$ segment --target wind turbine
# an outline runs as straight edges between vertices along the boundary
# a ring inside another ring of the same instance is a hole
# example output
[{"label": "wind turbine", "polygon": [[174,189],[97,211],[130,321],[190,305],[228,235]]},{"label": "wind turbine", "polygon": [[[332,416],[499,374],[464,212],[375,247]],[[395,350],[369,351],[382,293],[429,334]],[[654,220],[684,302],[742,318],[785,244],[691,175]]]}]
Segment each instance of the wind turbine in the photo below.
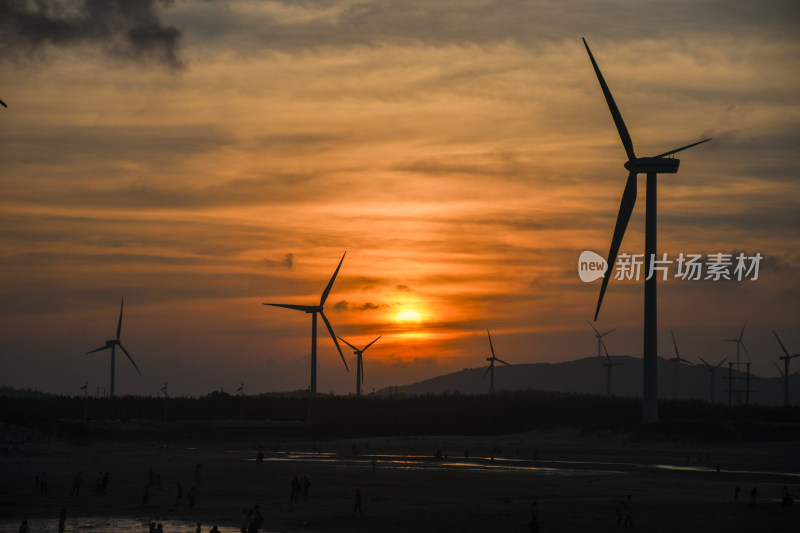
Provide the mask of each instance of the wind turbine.
[{"label": "wind turbine", "polygon": [[[746,319],[738,337],[731,339],[724,339],[725,342],[731,342],[736,343],[737,350],[736,351],[736,361],[735,365],[738,372],[741,368],[740,357],[740,349],[744,351],[748,358],[748,361],[751,361],[749,354],[742,340],[743,335],[746,325]],[[741,403],[741,390],[736,390],[737,394],[737,399],[738,403]],[[730,389],[732,389],[729,393],[729,401],[730,399],[730,395],[733,391],[733,387],[731,385]],[[749,365],[748,367],[748,377],[749,375]]]},{"label": "wind turbine", "polygon": [[611,397],[611,374],[613,366],[619,366],[625,363],[621,362],[612,362],[609,355],[607,348],[604,342],[602,344],[603,349],[604,349],[607,362],[603,363],[603,366],[606,367],[607,373],[607,381],[606,392],[607,396]]},{"label": "wind turbine", "polygon": [[585,39],[582,39],[588,54],[625,150],[628,160],[624,165],[629,173],[623,194],[607,260],[607,267],[602,283],[594,320],[597,321],[603,299],[625,231],[631,216],[637,198],[637,174],[647,174],[645,230],[645,256],[648,261],[647,275],[644,285],[644,340],[643,389],[643,424],[658,423],[657,340],[657,303],[656,278],[652,262],[655,258],[657,230],[657,174],[662,173],[677,173],[680,161],[671,156],[676,153],[710,140],[706,139],[651,157],[636,157],[634,150],[632,140],[616,104]]},{"label": "wind turbine", "polygon": [[746,321],[745,321],[738,337],[731,339],[724,339],[725,342],[733,342],[737,344],[736,359],[737,370],[739,369],[740,361],[740,348],[744,351],[750,361],[749,354],[742,340],[743,335],[746,325]]},{"label": "wind turbine", "polygon": [[88,352],[87,355],[93,353],[108,349],[111,349],[110,382],[110,398],[114,398],[115,392],[115,353],[117,345],[124,352],[130,362],[138,372],[141,378],[142,374],[128,352],[120,342],[121,327],[123,312],[124,297],[121,301],[120,313],[116,333],[116,338],[106,341],[105,345],[101,347]]},{"label": "wind turbine", "polygon": [[775,331],[774,329],[773,332],[785,355],[778,358],[784,361],[784,369],[781,371],[780,367],[776,364],[775,364],[782,376],[784,381],[784,406],[789,406],[790,402],[789,389],[789,381],[790,377],[789,370],[789,365],[791,358],[800,357],[800,353],[796,354],[790,355]]},{"label": "wind turbine", "polygon": [[489,340],[492,357],[485,359],[490,362],[489,366],[486,371],[482,377],[482,379],[485,379],[486,375],[490,373],[490,389],[489,394],[495,394],[494,379],[494,369],[495,361],[499,362],[509,367],[514,366],[496,357],[493,347],[490,334],[487,329],[487,333]]},{"label": "wind turbine", "polygon": [[381,335],[368,344],[364,348],[360,350],[339,336],[338,338],[354,350],[354,354],[357,355],[357,397],[361,397],[361,387],[364,380],[363,359],[362,355],[364,351],[365,351],[380,338],[383,336]]},{"label": "wind turbine", "polygon": [[669,360],[673,363],[674,369],[674,399],[678,400],[678,369],[681,364],[692,364],[685,360],[681,358],[679,352],[678,348],[673,331],[670,329],[676,357]]},{"label": "wind turbine", "polygon": [[312,315],[311,358],[311,378],[310,389],[311,397],[315,399],[317,390],[316,383],[317,357],[317,313],[321,316],[334,342],[346,369],[350,372],[345,360],[335,334],[330,323],[324,314],[323,307],[335,280],[346,254],[346,251],[342,257],[338,266],[322,294],[318,305],[301,305],[287,304],[265,303],[263,305],[273,306],[301,311]]},{"label": "wind turbine", "polygon": [[715,396],[716,386],[716,376],[717,372],[720,367],[729,357],[726,357],[720,361],[717,365],[712,365],[707,362],[701,357],[698,358],[707,366],[707,369],[710,373],[710,400],[713,405],[716,400]]},{"label": "wind turbine", "polygon": [[602,338],[606,335],[610,334],[612,332],[616,330],[613,329],[601,334],[594,326],[592,323],[587,320],[587,324],[594,330],[597,341],[598,357],[602,357],[602,353],[601,349],[602,349],[603,342]]}]

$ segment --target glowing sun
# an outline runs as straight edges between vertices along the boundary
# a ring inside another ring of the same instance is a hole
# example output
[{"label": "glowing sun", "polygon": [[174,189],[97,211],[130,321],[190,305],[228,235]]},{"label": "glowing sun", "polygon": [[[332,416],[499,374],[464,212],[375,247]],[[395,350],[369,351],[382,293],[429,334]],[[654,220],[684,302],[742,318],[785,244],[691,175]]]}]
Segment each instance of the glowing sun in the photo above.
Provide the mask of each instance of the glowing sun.
[{"label": "glowing sun", "polygon": [[400,323],[421,323],[421,317],[418,312],[413,310],[405,309],[396,315],[396,321]]}]

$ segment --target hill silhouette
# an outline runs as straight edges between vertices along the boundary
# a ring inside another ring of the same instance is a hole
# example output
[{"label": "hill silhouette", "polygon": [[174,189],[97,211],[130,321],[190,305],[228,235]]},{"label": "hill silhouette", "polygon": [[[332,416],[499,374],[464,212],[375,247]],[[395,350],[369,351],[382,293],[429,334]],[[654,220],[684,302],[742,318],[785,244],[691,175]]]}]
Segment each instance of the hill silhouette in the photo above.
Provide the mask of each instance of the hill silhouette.
[{"label": "hill silhouette", "polygon": [[[588,357],[559,363],[516,364],[512,367],[495,367],[495,386],[498,391],[517,391],[530,390],[599,395],[606,395],[606,358]],[[376,391],[376,395],[475,394],[486,394],[489,388],[489,378],[482,379],[487,367],[465,369],[411,384],[389,387]],[[611,390],[612,396],[631,397],[640,397],[642,393],[642,358],[627,356],[611,356],[612,363],[622,363],[612,369]],[[684,400],[694,399],[710,401],[710,375],[705,365],[683,364],[679,369],[677,399]],[[783,404],[783,382],[781,378],[768,378],[750,374],[750,403],[768,406],[778,406]],[[658,357],[658,375],[659,397],[665,399],[674,399],[674,366],[670,360]],[[726,361],[717,371],[716,382],[716,403],[728,404],[729,368]],[[733,404],[746,402],[746,373],[733,370],[733,389],[742,391],[731,395]],[[791,388],[790,405],[800,405],[800,385]]]}]

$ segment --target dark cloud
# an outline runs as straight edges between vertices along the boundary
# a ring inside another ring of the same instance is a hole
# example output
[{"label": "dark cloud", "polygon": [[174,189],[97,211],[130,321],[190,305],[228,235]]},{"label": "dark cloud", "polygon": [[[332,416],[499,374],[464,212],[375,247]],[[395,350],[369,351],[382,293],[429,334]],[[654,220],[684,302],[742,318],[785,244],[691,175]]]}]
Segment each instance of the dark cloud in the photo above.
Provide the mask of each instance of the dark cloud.
[{"label": "dark cloud", "polygon": [[45,46],[67,47],[85,44],[99,45],[112,56],[143,62],[154,60],[174,71],[184,69],[184,62],[179,56],[179,43],[183,36],[182,31],[161,21],[158,12],[159,5],[170,6],[172,0],[86,0],[82,1],[38,0],[31,2],[23,0],[0,0],[0,58],[18,58],[44,52]]},{"label": "dark cloud", "polygon": [[354,305],[345,300],[343,300],[338,302],[334,305],[334,309],[338,311],[371,311],[389,307],[387,304],[376,304],[371,302],[367,302],[361,305]]},{"label": "dark cloud", "polygon": [[288,270],[292,269],[294,265],[294,254],[290,253],[287,253],[282,260],[277,260],[265,259],[262,264],[269,268],[284,268]]}]

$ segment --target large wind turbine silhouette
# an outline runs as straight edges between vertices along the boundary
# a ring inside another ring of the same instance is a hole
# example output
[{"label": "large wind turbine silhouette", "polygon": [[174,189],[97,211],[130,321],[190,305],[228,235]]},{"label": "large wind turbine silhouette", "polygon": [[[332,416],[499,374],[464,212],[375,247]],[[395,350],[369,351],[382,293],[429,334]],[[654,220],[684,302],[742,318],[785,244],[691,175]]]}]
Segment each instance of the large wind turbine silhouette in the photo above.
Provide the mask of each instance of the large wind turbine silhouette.
[{"label": "large wind turbine silhouette", "polygon": [[727,356],[716,365],[712,365],[704,360],[702,357],[699,357],[700,361],[706,365],[707,369],[710,373],[710,400],[713,405],[716,400],[716,378],[717,372],[720,367],[728,358]]},{"label": "large wind turbine silhouette", "polygon": [[646,174],[645,257],[647,261],[645,288],[644,310],[643,423],[648,424],[658,422],[657,342],[657,304],[656,277],[652,268],[656,253],[657,177],[658,173],[677,173],[680,161],[671,156],[676,153],[710,140],[706,139],[651,157],[636,157],[634,150],[632,140],[617,106],[585,39],[582,40],[585,46],[628,158],[624,166],[629,173],[624,190],[607,260],[607,268],[603,278],[594,320],[597,320],[603,299],[618,252],[635,204],[637,195],[637,174]]},{"label": "large wind turbine silhouette", "polygon": [[499,362],[509,367],[514,366],[496,357],[493,346],[490,334],[487,329],[487,333],[489,340],[492,357],[485,359],[490,362],[490,363],[486,371],[482,377],[484,380],[488,372],[490,375],[490,387],[489,394],[495,394],[494,377],[494,371],[495,361]]},{"label": "large wind turbine silhouette", "polygon": [[112,350],[111,351],[110,378],[110,386],[109,390],[110,394],[109,398],[114,398],[115,392],[115,353],[117,345],[124,352],[128,359],[137,371],[141,378],[142,374],[128,352],[120,342],[121,326],[123,313],[124,297],[121,301],[121,304],[118,325],[116,331],[116,339],[107,340],[104,346],[87,352],[87,355],[93,353],[108,349]]},{"label": "large wind turbine silhouette", "polygon": [[311,357],[311,378],[310,389],[311,397],[315,399],[317,390],[316,383],[317,357],[317,313],[321,316],[334,342],[346,369],[350,372],[345,360],[335,334],[330,323],[323,312],[323,308],[346,254],[345,251],[334,273],[322,294],[318,305],[301,305],[287,304],[265,303],[263,305],[273,306],[301,311],[312,315]]},{"label": "large wind turbine silhouette", "polygon": [[341,337],[337,337],[354,350],[354,353],[357,357],[357,388],[356,386],[357,397],[361,397],[361,390],[364,379],[363,360],[363,352],[365,351],[373,344],[383,336],[381,335],[368,344],[362,349],[360,350]]},{"label": "large wind turbine silhouette", "polygon": [[789,373],[789,365],[791,358],[800,357],[800,353],[790,355],[775,331],[774,329],[773,332],[785,355],[778,358],[784,361],[784,368],[782,371],[779,366],[778,369],[781,374],[784,381],[784,406],[789,406],[790,402],[789,387],[789,381],[791,376]]},{"label": "large wind turbine silhouette", "polygon": [[692,364],[685,360],[681,358],[679,352],[676,340],[672,329],[669,330],[671,334],[674,348],[675,352],[675,357],[669,360],[674,364],[674,375],[673,388],[674,386],[673,395],[674,399],[678,400],[678,378],[679,366],[682,364]]},{"label": "large wind turbine silhouette", "polygon": [[614,329],[605,332],[601,334],[594,326],[592,323],[587,320],[587,324],[594,330],[597,341],[598,357],[602,357],[602,349],[604,341],[601,339],[605,336],[616,330]]}]

